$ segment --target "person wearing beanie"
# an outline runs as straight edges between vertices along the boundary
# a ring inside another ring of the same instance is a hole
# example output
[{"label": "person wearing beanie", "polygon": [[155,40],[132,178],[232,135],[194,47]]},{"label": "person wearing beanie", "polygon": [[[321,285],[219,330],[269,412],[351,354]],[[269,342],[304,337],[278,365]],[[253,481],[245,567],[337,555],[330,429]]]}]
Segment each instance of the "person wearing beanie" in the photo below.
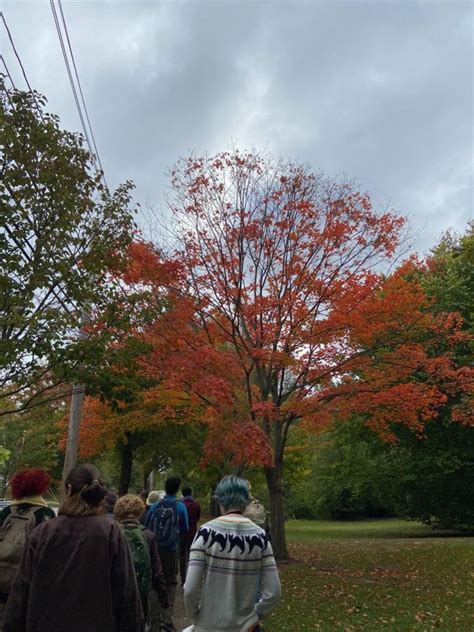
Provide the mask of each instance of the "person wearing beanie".
[{"label": "person wearing beanie", "polygon": [[150,507],[161,500],[161,495],[159,491],[155,490],[149,492],[146,498],[144,511],[139,521],[144,525],[146,521]]},{"label": "person wearing beanie", "polygon": [[161,495],[159,491],[155,490],[151,491],[150,491],[147,497],[146,501],[146,505],[149,506],[153,505],[155,503],[160,501],[161,499]]}]

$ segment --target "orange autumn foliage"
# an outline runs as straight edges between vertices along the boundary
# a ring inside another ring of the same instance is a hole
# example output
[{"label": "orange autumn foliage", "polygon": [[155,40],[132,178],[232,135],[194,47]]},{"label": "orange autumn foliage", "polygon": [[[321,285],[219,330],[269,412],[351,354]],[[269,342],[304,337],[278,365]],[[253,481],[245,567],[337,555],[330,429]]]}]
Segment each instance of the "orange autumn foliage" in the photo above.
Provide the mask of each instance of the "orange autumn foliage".
[{"label": "orange autumn foliage", "polygon": [[454,350],[463,338],[458,315],[434,315],[417,277],[422,265],[413,257],[389,274],[383,274],[384,267],[392,266],[405,221],[391,212],[375,213],[368,195],[357,191],[351,183],[330,180],[297,165],[272,161],[265,155],[234,152],[180,161],[171,175],[175,196],[170,200],[176,221],[176,252],[167,258],[143,242],[131,255],[129,285],[145,283],[153,296],[166,297],[166,309],[138,334],[148,342],[151,352],[142,358],[141,369],[162,391],[184,392],[209,427],[206,458],[264,464],[268,482],[278,555],[284,556],[286,548],[282,536],[282,467],[288,432],[295,422],[315,432],[337,418],[344,419],[360,413],[377,432],[392,441],[394,424],[403,424],[422,436],[423,426],[448,402],[453,404],[453,420],[472,424],[469,401],[472,394],[472,368],[456,366]]},{"label": "orange autumn foliage", "polygon": [[[151,295],[162,296],[165,287],[167,308],[142,334],[152,350],[143,360],[142,371],[165,389],[188,393],[190,405],[199,406],[212,429],[221,419],[222,433],[213,430],[208,450],[214,454],[224,449],[232,428],[244,424],[265,441],[255,441],[262,463],[281,458],[289,426],[299,419],[308,428],[319,429],[335,418],[364,413],[375,430],[392,439],[391,424],[400,423],[421,434],[424,423],[451,397],[472,388],[471,370],[456,366],[449,351],[463,338],[458,315],[434,316],[416,275],[422,264],[412,257],[387,278],[377,270],[394,255],[404,220],[390,213],[375,214],[367,195],[356,192],[350,184],[329,182],[292,165],[268,165],[262,157],[236,153],[205,159],[188,159],[172,172],[180,203],[174,209],[179,221],[180,250],[170,259],[143,242],[131,249],[127,283],[148,285]],[[462,396],[454,415],[465,424],[470,422]],[[434,342],[441,338],[446,342],[442,355],[436,355]],[[245,460],[259,460],[249,447]],[[273,177],[265,190],[261,179]],[[240,208],[234,204],[246,192]]]}]

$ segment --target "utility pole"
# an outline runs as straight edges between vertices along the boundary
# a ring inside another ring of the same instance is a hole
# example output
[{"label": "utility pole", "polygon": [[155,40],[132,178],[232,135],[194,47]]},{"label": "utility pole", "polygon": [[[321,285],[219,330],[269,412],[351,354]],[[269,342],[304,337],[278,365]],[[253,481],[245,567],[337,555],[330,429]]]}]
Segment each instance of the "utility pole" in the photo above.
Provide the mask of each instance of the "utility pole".
[{"label": "utility pole", "polygon": [[[77,462],[79,443],[79,436],[85,390],[85,385],[74,382],[72,386],[71,404],[69,418],[64,465],[63,467],[61,497],[64,493],[65,486],[65,481],[69,473],[75,466]],[[87,336],[84,328],[89,319],[87,308],[82,308],[78,341],[84,340]]]},{"label": "utility pole", "polygon": [[75,467],[77,460],[79,441],[79,434],[82,414],[85,386],[75,383],[72,385],[72,393],[68,427],[65,457],[63,471],[63,483],[71,470]]}]

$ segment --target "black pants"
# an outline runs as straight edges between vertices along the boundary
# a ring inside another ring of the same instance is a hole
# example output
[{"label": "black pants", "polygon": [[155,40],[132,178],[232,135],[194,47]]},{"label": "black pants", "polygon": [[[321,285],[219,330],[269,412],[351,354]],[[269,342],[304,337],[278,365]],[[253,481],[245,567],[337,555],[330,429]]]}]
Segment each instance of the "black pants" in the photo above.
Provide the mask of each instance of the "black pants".
[{"label": "black pants", "polygon": [[186,577],[187,569],[189,561],[189,557],[191,544],[187,545],[183,541],[180,543],[179,556],[180,576],[182,584],[184,585]]},{"label": "black pants", "polygon": [[172,620],[177,582],[178,564],[178,550],[173,551],[159,548],[159,553],[166,583],[169,603],[170,607],[164,610],[160,604],[155,591],[151,591],[149,598],[149,620],[151,632],[158,632],[163,629],[174,629]]}]

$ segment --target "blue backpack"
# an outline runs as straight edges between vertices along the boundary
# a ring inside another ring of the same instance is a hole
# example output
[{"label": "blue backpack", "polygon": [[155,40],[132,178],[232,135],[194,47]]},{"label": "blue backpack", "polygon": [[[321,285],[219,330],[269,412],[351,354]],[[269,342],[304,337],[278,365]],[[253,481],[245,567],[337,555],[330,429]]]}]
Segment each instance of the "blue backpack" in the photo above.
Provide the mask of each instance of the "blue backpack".
[{"label": "blue backpack", "polygon": [[147,519],[147,527],[151,529],[155,536],[158,546],[162,548],[177,548],[179,540],[179,530],[177,510],[177,501],[167,500],[162,500],[152,506]]}]

